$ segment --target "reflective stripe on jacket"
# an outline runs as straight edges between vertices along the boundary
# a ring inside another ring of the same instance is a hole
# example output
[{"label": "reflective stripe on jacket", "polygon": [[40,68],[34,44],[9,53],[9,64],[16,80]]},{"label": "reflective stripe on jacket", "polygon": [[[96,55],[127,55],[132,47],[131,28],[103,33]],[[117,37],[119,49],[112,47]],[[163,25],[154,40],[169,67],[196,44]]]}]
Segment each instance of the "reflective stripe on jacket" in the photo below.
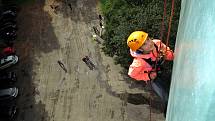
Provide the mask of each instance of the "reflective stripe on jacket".
[{"label": "reflective stripe on jacket", "polygon": [[[142,80],[143,81],[147,81],[151,79],[149,77],[148,74],[153,69],[151,65],[148,64],[150,63],[148,63],[143,59],[150,59],[150,57],[152,61],[156,61],[156,57],[158,56],[157,50],[160,50],[165,49],[166,49],[166,45],[161,42],[160,40],[154,39],[155,40],[151,40],[156,44],[158,48],[156,51],[156,48],[155,48],[152,53],[151,51],[149,54],[140,54],[135,51],[130,50],[130,53],[132,57],[134,57],[133,61],[129,68],[128,75],[133,78],[137,80],[138,81]],[[173,60],[174,58],[173,52],[171,51],[169,47],[167,47],[167,50],[165,56],[165,60]],[[161,49],[160,48],[160,44],[161,45]]]}]

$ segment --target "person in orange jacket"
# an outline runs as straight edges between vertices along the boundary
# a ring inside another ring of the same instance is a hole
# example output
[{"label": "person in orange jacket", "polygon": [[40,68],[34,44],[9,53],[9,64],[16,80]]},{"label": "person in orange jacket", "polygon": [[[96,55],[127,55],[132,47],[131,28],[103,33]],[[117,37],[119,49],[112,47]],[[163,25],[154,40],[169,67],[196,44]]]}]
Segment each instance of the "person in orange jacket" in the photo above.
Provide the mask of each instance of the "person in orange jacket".
[{"label": "person in orange jacket", "polygon": [[134,57],[133,61],[129,68],[128,75],[132,78],[138,81],[143,81],[147,82],[151,81],[151,84],[152,88],[162,100],[164,102],[165,106],[167,106],[168,98],[168,91],[166,91],[164,83],[161,79],[157,77],[159,67],[163,61],[163,60],[167,60],[170,61],[174,59],[174,55],[173,51],[159,40],[157,39],[152,39],[148,37],[148,33],[141,31],[135,31],[130,34],[130,35],[127,40],[127,44],[130,48],[130,53],[132,57]]}]

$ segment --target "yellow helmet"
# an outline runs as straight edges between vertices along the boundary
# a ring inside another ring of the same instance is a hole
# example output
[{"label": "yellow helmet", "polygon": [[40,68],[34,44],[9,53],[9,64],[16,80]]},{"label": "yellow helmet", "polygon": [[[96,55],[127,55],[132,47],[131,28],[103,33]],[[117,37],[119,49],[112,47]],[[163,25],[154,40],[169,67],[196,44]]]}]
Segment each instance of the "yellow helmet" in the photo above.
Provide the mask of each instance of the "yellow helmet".
[{"label": "yellow helmet", "polygon": [[131,50],[136,51],[137,49],[141,47],[147,38],[148,37],[148,33],[146,33],[142,31],[133,31],[135,32],[131,33],[127,40],[127,44],[130,48]]}]

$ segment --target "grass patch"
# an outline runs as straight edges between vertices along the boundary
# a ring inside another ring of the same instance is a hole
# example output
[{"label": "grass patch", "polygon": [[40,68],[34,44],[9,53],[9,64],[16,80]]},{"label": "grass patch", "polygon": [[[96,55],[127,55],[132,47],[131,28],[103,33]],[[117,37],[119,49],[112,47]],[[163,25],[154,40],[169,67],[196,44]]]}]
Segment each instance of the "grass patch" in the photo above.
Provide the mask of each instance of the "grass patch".
[{"label": "grass patch", "polygon": [[100,7],[101,11],[105,11],[107,2],[109,1],[107,0],[99,0],[99,9]]}]

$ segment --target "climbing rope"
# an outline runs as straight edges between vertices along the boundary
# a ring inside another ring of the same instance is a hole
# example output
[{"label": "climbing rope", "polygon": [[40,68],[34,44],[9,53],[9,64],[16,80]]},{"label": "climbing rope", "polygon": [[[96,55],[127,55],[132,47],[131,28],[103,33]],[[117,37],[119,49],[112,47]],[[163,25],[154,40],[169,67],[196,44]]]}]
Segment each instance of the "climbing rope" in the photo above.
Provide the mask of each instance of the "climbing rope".
[{"label": "climbing rope", "polygon": [[150,111],[149,115],[150,113],[149,120],[150,121],[152,120],[152,95],[153,91],[152,90],[152,86],[151,81],[148,81],[147,85],[149,86],[149,105]]},{"label": "climbing rope", "polygon": [[[172,20],[174,13],[174,0],[172,0],[171,9],[171,14],[169,19],[168,28],[166,43],[166,50],[167,52],[167,48],[169,45],[169,39],[171,27]],[[161,42],[163,40],[163,34],[165,31],[165,27],[164,20],[166,16],[166,0],[164,0],[164,8],[162,20],[161,27],[160,36],[161,34],[160,38]],[[152,89],[151,79],[148,84],[150,89],[150,94],[149,99],[150,97],[149,101],[150,99],[150,112],[149,121],[153,120],[152,119],[151,116],[152,118],[152,92],[153,94]],[[158,59],[160,57],[156,58],[155,70],[157,69]],[[158,54],[160,54],[161,43],[160,44],[160,48],[159,46]]]},{"label": "climbing rope", "polygon": [[[169,20],[168,29],[167,38],[166,42],[166,46],[169,46],[169,40],[171,27],[172,19],[174,15],[174,0],[172,0],[171,11],[171,15]],[[167,49],[167,48],[166,47],[166,49]]]},{"label": "climbing rope", "polygon": [[[164,18],[165,20],[166,14],[166,0],[164,0],[164,7],[162,19],[161,28],[160,33],[161,37],[160,35],[160,40],[163,40],[163,34],[165,31]],[[160,45],[161,47],[161,44]]]}]

